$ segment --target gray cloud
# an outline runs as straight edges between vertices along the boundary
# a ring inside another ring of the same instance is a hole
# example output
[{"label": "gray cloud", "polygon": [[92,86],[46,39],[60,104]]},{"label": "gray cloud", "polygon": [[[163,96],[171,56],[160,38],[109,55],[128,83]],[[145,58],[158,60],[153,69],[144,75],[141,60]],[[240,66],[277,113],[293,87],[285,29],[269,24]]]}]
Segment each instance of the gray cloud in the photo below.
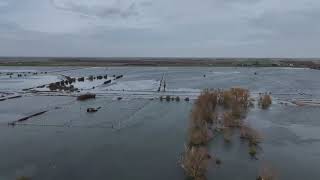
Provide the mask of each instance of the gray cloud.
[{"label": "gray cloud", "polygon": [[57,8],[63,10],[69,11],[81,14],[87,16],[92,16],[102,18],[111,17],[116,17],[127,18],[131,16],[135,16],[139,15],[139,10],[138,12],[137,6],[147,6],[151,5],[151,2],[145,1],[144,1],[140,3],[133,2],[129,2],[123,7],[115,5],[117,4],[106,6],[99,4],[94,4],[90,6],[88,4],[79,2],[80,1],[71,1],[65,0],[61,2],[62,1],[51,0],[52,4]]},{"label": "gray cloud", "polygon": [[[255,36],[266,41],[282,41],[282,43],[295,41],[298,44],[304,42],[309,44],[315,41],[319,41],[320,37],[317,35],[320,31],[320,24],[316,23],[320,16],[320,12],[318,8],[307,8],[305,9],[293,10],[286,12],[276,11],[278,12],[266,12],[262,14],[258,17],[254,18],[249,21],[249,26],[256,29],[256,33],[248,38],[252,38]],[[306,44],[302,44],[303,46],[310,47]]]},{"label": "gray cloud", "polygon": [[55,56],[219,56],[234,57],[238,56],[253,57],[320,57],[320,51],[318,47],[320,27],[318,20],[320,16],[320,2],[316,0],[284,0],[280,2],[276,0],[204,0],[200,1],[188,0],[101,0],[30,0],[26,1],[8,0],[0,0],[0,55]]},{"label": "gray cloud", "polygon": [[9,3],[6,1],[2,1],[4,0],[0,1],[0,7],[4,7],[8,5]]}]

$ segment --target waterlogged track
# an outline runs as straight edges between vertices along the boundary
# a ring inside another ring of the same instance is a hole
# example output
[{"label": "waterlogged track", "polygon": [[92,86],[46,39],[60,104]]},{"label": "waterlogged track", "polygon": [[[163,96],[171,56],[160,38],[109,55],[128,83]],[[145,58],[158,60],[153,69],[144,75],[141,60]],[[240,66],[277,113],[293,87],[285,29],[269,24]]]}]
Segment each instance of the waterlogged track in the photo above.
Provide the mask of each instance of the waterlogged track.
[{"label": "waterlogged track", "polygon": [[[194,101],[204,88],[225,89],[237,86],[249,89],[252,97],[257,98],[260,93],[270,92],[274,102],[268,110],[263,111],[256,107],[249,111],[246,121],[263,135],[261,146],[263,150],[258,156],[259,161],[249,158],[247,144],[234,140],[229,144],[224,144],[223,137],[218,136],[209,144],[209,148],[222,162],[221,167],[208,170],[208,179],[237,179],[241,180],[256,179],[259,170],[266,164],[275,168],[280,179],[318,179],[320,175],[318,169],[320,161],[319,151],[320,145],[320,107],[318,106],[320,98],[320,71],[307,69],[275,68],[184,68],[145,67],[79,68],[25,67],[0,67],[0,99],[6,99],[0,102],[0,141],[5,148],[0,148],[0,179],[14,179],[19,176],[26,176],[36,180],[75,179],[83,180],[90,179],[111,179],[115,180],[138,179],[146,180],[153,179],[186,179],[177,162],[179,155],[183,152],[190,111]],[[73,85],[79,88],[80,92],[51,91],[47,88],[36,88],[62,79],[66,76],[74,78],[103,75],[107,74],[109,79],[78,82]],[[97,95],[95,99],[81,102],[76,100],[76,96],[89,92]],[[44,111],[46,112],[10,126],[7,124]],[[180,101],[159,100],[160,96],[180,97]],[[86,113],[87,108],[96,108],[101,107],[96,113]],[[31,72],[22,77],[17,77],[19,72]],[[123,78],[114,80],[113,75],[123,75]],[[111,84],[102,84],[111,79]],[[15,72],[10,78],[9,72]],[[14,96],[22,96],[18,98],[10,99]],[[189,97],[190,102],[183,99]],[[164,91],[164,81],[167,86]]]}]

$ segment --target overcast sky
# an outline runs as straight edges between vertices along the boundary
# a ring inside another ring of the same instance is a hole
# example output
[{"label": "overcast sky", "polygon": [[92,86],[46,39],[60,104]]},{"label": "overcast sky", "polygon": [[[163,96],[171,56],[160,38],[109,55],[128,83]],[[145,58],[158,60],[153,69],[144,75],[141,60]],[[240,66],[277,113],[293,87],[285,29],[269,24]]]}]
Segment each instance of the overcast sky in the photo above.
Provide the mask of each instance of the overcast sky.
[{"label": "overcast sky", "polygon": [[320,0],[315,0],[0,0],[0,56],[93,56],[97,57],[132,56],[138,57],[142,56],[153,57],[163,56],[220,57],[320,57]]}]

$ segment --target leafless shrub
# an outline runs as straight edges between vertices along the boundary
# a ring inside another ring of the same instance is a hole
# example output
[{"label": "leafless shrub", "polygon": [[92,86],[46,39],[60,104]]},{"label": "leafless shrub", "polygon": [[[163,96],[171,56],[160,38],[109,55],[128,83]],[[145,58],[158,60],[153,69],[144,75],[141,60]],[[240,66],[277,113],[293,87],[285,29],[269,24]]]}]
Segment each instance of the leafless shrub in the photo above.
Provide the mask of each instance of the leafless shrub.
[{"label": "leafless shrub", "polygon": [[244,114],[249,106],[250,106],[250,101],[249,96],[250,98],[249,92],[247,89],[241,88],[232,88],[229,90],[221,91],[220,89],[218,92],[219,96],[218,97],[218,102],[221,106],[222,104],[224,108],[227,109],[231,108],[233,116],[236,118],[240,118],[242,114]]},{"label": "leafless shrub", "polygon": [[260,96],[258,104],[259,104],[259,105],[262,109],[266,109],[269,108],[272,103],[272,99],[270,95],[266,94],[261,96]]},{"label": "leafless shrub", "polygon": [[223,123],[224,127],[241,127],[242,123],[241,119],[234,117],[232,112],[225,112],[223,115]]},{"label": "leafless shrub", "polygon": [[249,96],[250,98],[249,92],[248,90],[243,88],[235,87],[236,88],[231,88],[231,93],[232,93],[234,97],[236,102],[240,103],[242,106],[247,107],[248,105]]},{"label": "leafless shrub", "polygon": [[210,138],[207,127],[205,125],[202,127],[198,126],[194,126],[189,129],[189,145],[206,145]]},{"label": "leafless shrub", "polygon": [[196,102],[196,104],[198,107],[205,108],[209,110],[214,111],[216,107],[217,103],[217,99],[218,95],[216,91],[214,91],[206,90],[202,92],[198,98]]},{"label": "leafless shrub", "polygon": [[181,166],[185,171],[186,175],[196,180],[205,179],[205,174],[207,170],[209,161],[211,158],[211,157],[208,152],[207,148],[203,147],[186,147],[184,155],[183,154],[181,162]]},{"label": "leafless shrub", "polygon": [[195,105],[192,111],[191,115],[191,119],[195,121],[204,121],[208,123],[214,123],[216,120],[214,113],[217,103],[217,93],[215,92],[211,92],[206,90],[199,96],[195,103]]},{"label": "leafless shrub", "polygon": [[221,94],[223,94],[223,101],[222,101],[225,108],[230,108],[232,104],[233,99],[232,94],[230,91],[225,91]]},{"label": "leafless shrub", "polygon": [[200,107],[194,107],[194,109],[192,109],[191,116],[191,120],[193,123],[198,125],[206,123],[211,123],[213,122],[214,114],[212,111],[208,111],[208,109],[198,108]]}]

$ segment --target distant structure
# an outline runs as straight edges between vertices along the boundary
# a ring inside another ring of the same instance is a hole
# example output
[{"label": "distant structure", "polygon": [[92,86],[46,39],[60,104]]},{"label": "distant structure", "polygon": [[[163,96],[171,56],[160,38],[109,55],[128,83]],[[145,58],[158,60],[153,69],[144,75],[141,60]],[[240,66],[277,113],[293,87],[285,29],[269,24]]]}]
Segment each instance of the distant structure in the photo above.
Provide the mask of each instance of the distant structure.
[{"label": "distant structure", "polygon": [[161,79],[160,82],[157,92],[160,92],[162,87],[163,87],[163,92],[167,91],[166,90],[166,85],[165,74],[163,74]]}]

